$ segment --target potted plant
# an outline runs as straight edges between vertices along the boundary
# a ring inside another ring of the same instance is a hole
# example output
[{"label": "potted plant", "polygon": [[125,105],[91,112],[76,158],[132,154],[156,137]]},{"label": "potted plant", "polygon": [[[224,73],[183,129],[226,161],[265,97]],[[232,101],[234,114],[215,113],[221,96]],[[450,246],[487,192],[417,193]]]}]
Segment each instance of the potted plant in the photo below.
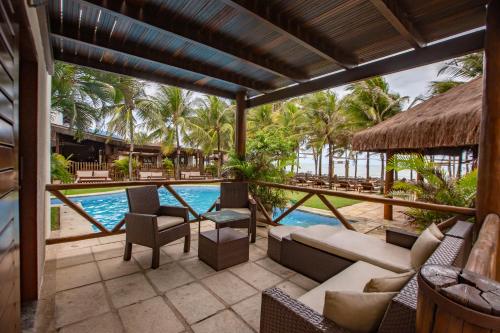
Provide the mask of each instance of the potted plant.
[{"label": "potted plant", "polygon": [[[234,153],[230,153],[228,162],[225,164],[224,172],[229,173],[237,179],[253,181],[261,181],[279,183],[285,183],[290,176],[286,169],[294,163],[296,156],[295,154],[294,143],[282,130],[263,129],[256,132],[254,136],[247,141],[247,152],[245,160],[239,159]],[[252,195],[259,200],[271,216],[272,216],[275,209],[284,209],[288,203],[288,197],[285,190],[250,184],[249,189]],[[261,221],[265,221],[264,217],[258,214],[257,219]]]},{"label": "potted plant", "polygon": [[67,158],[62,155],[54,152],[51,156],[51,177],[52,183],[56,184],[65,183],[69,183],[73,181],[73,178],[69,170],[71,163],[70,159],[71,155]]}]

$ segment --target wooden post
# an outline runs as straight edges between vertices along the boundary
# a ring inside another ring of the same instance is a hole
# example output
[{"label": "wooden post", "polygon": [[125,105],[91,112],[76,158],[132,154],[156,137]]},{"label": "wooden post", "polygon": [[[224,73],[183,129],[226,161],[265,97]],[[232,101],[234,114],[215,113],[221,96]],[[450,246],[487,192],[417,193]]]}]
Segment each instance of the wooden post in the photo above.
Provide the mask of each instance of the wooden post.
[{"label": "wooden post", "polygon": [[245,113],[246,109],[246,92],[242,91],[236,95],[236,113],[235,136],[235,151],[240,159],[245,159],[246,143],[246,117]]},{"label": "wooden post", "polygon": [[484,82],[483,99],[483,108],[481,120],[478,163],[478,183],[476,205],[477,209],[476,222],[474,226],[477,235],[486,216],[490,213],[500,214],[500,130],[500,94],[497,93],[500,87],[500,0],[491,0],[488,6],[487,11],[486,27],[487,27],[485,46],[485,69],[483,78]]},{"label": "wooden post", "polygon": [[[392,190],[393,183],[394,181],[394,171],[392,170],[388,171],[387,168],[387,164],[394,154],[392,151],[387,151],[386,168],[384,187],[384,195],[388,195]],[[392,205],[384,204],[384,219],[391,220],[393,219],[393,207]]]}]

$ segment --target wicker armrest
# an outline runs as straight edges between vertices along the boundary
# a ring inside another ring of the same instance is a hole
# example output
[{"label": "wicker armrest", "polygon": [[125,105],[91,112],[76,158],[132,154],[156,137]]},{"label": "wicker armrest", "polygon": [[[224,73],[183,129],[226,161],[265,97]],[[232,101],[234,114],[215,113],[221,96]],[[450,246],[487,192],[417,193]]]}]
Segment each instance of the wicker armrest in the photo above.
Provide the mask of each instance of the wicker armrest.
[{"label": "wicker armrest", "polygon": [[169,206],[161,205],[158,211],[158,215],[163,216],[172,216],[181,217],[185,219],[185,221],[188,221],[188,208],[186,207],[173,206]]},{"label": "wicker armrest", "polygon": [[418,237],[418,235],[414,233],[405,230],[394,228],[386,228],[386,242],[392,244],[409,249],[413,246]]},{"label": "wicker armrest", "polygon": [[146,244],[152,240],[155,236],[158,230],[157,223],[157,216],[149,214],[127,213],[125,216],[126,233],[127,241],[136,243],[141,244]]},{"label": "wicker armrest", "polygon": [[260,331],[262,333],[306,333],[313,332],[317,333],[322,332],[348,332],[304,304],[292,298],[278,288],[274,287],[263,291],[262,296]]}]

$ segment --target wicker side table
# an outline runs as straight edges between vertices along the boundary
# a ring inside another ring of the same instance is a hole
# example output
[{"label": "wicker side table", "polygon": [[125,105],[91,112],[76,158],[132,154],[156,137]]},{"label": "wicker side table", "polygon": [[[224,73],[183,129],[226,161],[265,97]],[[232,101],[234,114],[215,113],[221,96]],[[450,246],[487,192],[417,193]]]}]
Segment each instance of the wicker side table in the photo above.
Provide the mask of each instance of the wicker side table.
[{"label": "wicker side table", "polygon": [[199,259],[206,263],[217,271],[245,262],[249,260],[249,241],[248,236],[238,231],[228,227],[220,229],[207,231],[199,233],[198,255]]}]

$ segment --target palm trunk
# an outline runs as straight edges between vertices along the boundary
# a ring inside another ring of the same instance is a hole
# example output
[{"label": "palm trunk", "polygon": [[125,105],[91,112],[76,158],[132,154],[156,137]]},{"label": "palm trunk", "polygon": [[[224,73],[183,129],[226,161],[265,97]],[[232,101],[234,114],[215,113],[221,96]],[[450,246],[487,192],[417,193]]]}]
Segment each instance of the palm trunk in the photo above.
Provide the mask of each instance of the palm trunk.
[{"label": "palm trunk", "polygon": [[312,148],[313,158],[314,164],[315,176],[318,176],[318,158],[317,153],[314,147]]},{"label": "palm trunk", "polygon": [[333,145],[331,141],[328,144],[328,172],[329,186],[330,190],[332,188],[333,172]]},{"label": "palm trunk", "polygon": [[134,130],[133,123],[131,120],[129,125],[130,137],[130,141],[129,162],[129,180],[133,180],[133,161],[134,141]]},{"label": "palm trunk", "polygon": [[318,165],[318,171],[320,178],[322,175],[322,153],[323,147],[321,147],[318,152],[318,160],[319,158]]},{"label": "palm trunk", "polygon": [[384,179],[385,173],[385,158],[384,153],[380,153],[381,165],[381,174],[380,178],[383,182]]},{"label": "palm trunk", "polygon": [[180,156],[181,150],[180,145],[179,130],[178,125],[175,126],[176,136],[176,152],[175,167],[175,171],[176,175],[175,177],[176,179],[180,179],[181,174],[180,169]]},{"label": "palm trunk", "polygon": [[358,169],[358,152],[355,153],[354,164],[354,175],[355,179],[357,179]]},{"label": "palm trunk", "polygon": [[217,131],[217,146],[219,157],[217,174],[220,179],[221,173],[222,163],[223,155],[221,151],[221,144],[220,133],[221,132]]},{"label": "palm trunk", "polygon": [[366,180],[369,180],[370,174],[370,169],[369,171],[370,165],[370,154],[371,153],[367,152],[366,169]]},{"label": "palm trunk", "polygon": [[300,146],[298,146],[297,149],[297,159],[296,170],[297,174],[299,172],[300,160]]},{"label": "palm trunk", "polygon": [[345,177],[348,178],[349,176],[349,158],[347,150],[346,150],[345,167]]}]

